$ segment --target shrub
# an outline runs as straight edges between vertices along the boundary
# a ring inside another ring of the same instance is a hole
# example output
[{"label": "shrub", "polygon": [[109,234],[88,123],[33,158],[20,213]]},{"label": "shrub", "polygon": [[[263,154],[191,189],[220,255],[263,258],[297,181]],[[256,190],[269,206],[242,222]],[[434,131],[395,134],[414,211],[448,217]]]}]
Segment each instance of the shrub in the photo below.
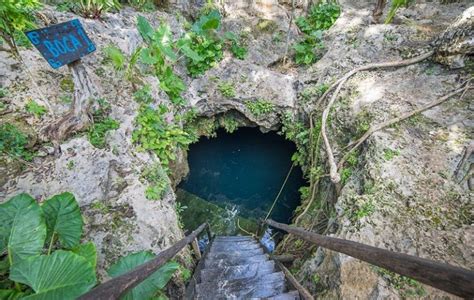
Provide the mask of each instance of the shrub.
[{"label": "shrub", "polygon": [[336,21],[340,14],[340,7],[335,3],[327,2],[329,3],[321,3],[317,5],[312,6],[309,11],[306,17],[300,17],[296,19],[296,23],[302,32],[306,34],[310,34],[315,31],[320,30],[326,30],[330,28]]},{"label": "shrub", "polygon": [[259,117],[263,115],[272,112],[274,109],[274,105],[270,102],[262,99],[258,99],[255,101],[248,101],[246,102],[246,106],[254,116]]},{"label": "shrub", "polygon": [[156,8],[154,1],[150,0],[127,0],[128,4],[136,9],[140,11],[151,12],[155,10]]},{"label": "shrub", "polygon": [[119,122],[109,117],[108,117],[98,122],[95,122],[90,128],[88,133],[88,137],[91,144],[97,148],[104,148],[106,144],[105,138],[108,131],[114,130],[119,128]]},{"label": "shrub", "polygon": [[[147,46],[146,48],[143,48],[140,54],[140,60],[145,64],[153,67],[155,74],[160,79],[160,87],[168,96],[173,104],[180,106],[184,105],[184,100],[180,95],[185,89],[185,85],[181,78],[174,73],[172,67],[177,58],[177,54],[174,52],[171,32],[169,26],[163,22],[155,31],[144,17],[139,16],[137,27]],[[189,49],[187,41],[183,39],[179,44],[179,49],[187,56],[196,58],[193,51]]]},{"label": "shrub", "polygon": [[81,15],[86,18],[96,19],[100,19],[103,13],[108,12],[112,10],[118,10],[121,6],[119,0],[79,0],[77,12]]},{"label": "shrub", "polygon": [[295,62],[298,64],[303,64],[308,65],[314,63],[319,57],[315,54],[314,50],[321,49],[323,48],[322,37],[322,31],[330,28],[340,15],[340,7],[334,3],[329,2],[327,3],[322,3],[312,6],[308,14],[304,16],[297,18],[296,23],[297,25],[304,34],[303,40],[297,43],[292,47],[295,51]]},{"label": "shrub", "polygon": [[218,83],[218,87],[217,87],[219,91],[223,96],[227,98],[231,98],[235,97],[235,90],[233,85],[232,82],[227,82],[223,81]]},{"label": "shrub", "polygon": [[168,107],[161,105],[156,109],[146,106],[142,106],[136,119],[137,128],[133,132],[132,137],[132,141],[138,144],[138,149],[152,151],[159,157],[161,162],[164,167],[167,167],[171,161],[176,159],[175,153],[178,147],[186,148],[192,141],[188,134],[181,129],[178,125],[165,121],[165,116],[168,112]]},{"label": "shrub", "polygon": [[230,42],[230,50],[234,56],[235,57],[242,60],[246,57],[248,51],[246,47],[241,43],[236,35],[232,32],[225,32],[225,37],[228,42]]},{"label": "shrub", "polygon": [[295,62],[300,65],[303,64],[307,65],[311,64],[319,59],[319,56],[315,52],[315,50],[324,48],[322,41],[321,42],[322,32],[320,31],[316,31],[311,34],[306,36],[304,40],[293,45],[293,49],[295,50]]},{"label": "shrub", "polygon": [[145,169],[142,175],[148,182],[151,185],[146,189],[145,194],[146,198],[152,200],[157,200],[161,199],[170,188],[170,184],[169,180],[167,176],[167,171],[160,164],[156,164],[156,165],[149,168]]},{"label": "shrub", "polygon": [[189,35],[191,40],[190,49],[196,53],[201,59],[192,59],[188,58],[187,63],[187,69],[192,76],[196,76],[203,73],[217,64],[223,57],[223,43],[216,33],[216,30],[220,28],[221,16],[218,10],[213,10],[207,14],[201,16],[192,27],[192,31]]},{"label": "shrub", "polygon": [[9,46],[12,52],[17,55],[18,51],[17,47],[18,41],[27,40],[25,35],[23,33],[24,30],[35,28],[33,13],[42,6],[38,0],[17,0],[13,1],[9,0],[0,0],[0,36]]},{"label": "shrub", "polygon": [[44,115],[47,111],[46,107],[43,106],[38,104],[38,103],[33,100],[29,100],[26,105],[25,108],[27,112],[34,115],[35,117],[40,118]]},{"label": "shrub", "polygon": [[8,123],[0,125],[0,153],[16,158],[20,158],[27,161],[31,161],[33,159],[33,155],[30,151],[26,149],[29,139],[27,135],[19,130],[16,126]]},{"label": "shrub", "polygon": [[103,49],[104,53],[106,57],[112,64],[117,71],[120,71],[124,69],[125,65],[125,57],[121,50],[116,46],[114,45],[109,45]]}]

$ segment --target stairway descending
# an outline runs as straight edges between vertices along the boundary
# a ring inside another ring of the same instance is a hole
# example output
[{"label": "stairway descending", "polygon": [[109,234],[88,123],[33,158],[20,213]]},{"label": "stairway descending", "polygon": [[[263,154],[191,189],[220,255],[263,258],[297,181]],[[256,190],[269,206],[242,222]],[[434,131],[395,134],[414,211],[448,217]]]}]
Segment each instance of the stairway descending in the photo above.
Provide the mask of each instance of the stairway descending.
[{"label": "stairway descending", "polygon": [[268,255],[264,253],[263,249],[259,243],[253,238],[244,236],[217,236],[213,241],[209,250],[202,259],[195,271],[194,277],[187,291],[187,298],[200,299],[262,299],[287,300],[300,299],[299,294],[296,290],[288,291],[288,285],[285,279],[284,273],[278,270],[274,261],[270,260]]}]

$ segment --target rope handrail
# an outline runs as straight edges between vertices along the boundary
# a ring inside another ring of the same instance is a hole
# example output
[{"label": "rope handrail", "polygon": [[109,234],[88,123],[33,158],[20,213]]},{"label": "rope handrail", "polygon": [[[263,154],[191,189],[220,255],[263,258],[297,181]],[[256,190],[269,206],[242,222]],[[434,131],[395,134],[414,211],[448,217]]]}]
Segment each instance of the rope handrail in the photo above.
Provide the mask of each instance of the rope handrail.
[{"label": "rope handrail", "polygon": [[266,220],[265,223],[271,226],[295,235],[309,242],[328,249],[345,254],[404,276],[410,277],[418,281],[449,293],[465,298],[470,299],[474,299],[474,272],[466,269],[418,257],[383,249],[348,240],[320,235],[306,230],[302,228],[290,226],[270,220]]},{"label": "rope handrail", "polygon": [[153,259],[139,266],[133,270],[110,280],[96,287],[87,293],[78,298],[81,300],[114,299],[118,299],[125,293],[139,284],[150,276],[172,258],[186,246],[192,242],[206,229],[207,234],[210,234],[208,223],[203,223],[189,235],[179,241],[171,247],[161,252]]}]

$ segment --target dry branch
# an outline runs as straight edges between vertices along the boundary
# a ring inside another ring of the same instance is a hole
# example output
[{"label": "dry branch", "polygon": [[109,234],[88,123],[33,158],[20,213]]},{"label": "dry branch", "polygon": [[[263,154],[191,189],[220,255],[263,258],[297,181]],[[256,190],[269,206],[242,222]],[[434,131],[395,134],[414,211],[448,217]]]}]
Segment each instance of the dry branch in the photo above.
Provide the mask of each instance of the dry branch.
[{"label": "dry branch", "polygon": [[316,105],[318,105],[329,93],[335,86],[337,88],[333,93],[323,113],[322,118],[321,132],[327,153],[330,170],[330,175],[332,183],[339,183],[341,179],[340,175],[338,171],[334,156],[326,131],[327,120],[331,109],[336,100],[339,93],[343,85],[350,77],[359,72],[362,71],[374,69],[396,67],[401,67],[417,63],[426,59],[433,55],[433,51],[430,51],[422,55],[409,59],[405,60],[370,64],[356,68],[347,73],[333,84],[323,95],[318,101]]},{"label": "dry branch", "polygon": [[344,164],[349,154],[359,147],[363,143],[374,133],[382,129],[404,120],[409,118],[416,114],[420,113],[431,108],[441,104],[449,99],[454,96],[462,92],[463,93],[461,97],[466,93],[468,89],[472,88],[469,83],[469,81],[467,81],[462,88],[457,89],[454,91],[426,105],[414,110],[406,113],[400,116],[370,127],[368,131],[360,138],[356,141],[350,144],[349,146],[353,145],[350,150],[346,153],[338,164],[338,168],[341,168]]}]

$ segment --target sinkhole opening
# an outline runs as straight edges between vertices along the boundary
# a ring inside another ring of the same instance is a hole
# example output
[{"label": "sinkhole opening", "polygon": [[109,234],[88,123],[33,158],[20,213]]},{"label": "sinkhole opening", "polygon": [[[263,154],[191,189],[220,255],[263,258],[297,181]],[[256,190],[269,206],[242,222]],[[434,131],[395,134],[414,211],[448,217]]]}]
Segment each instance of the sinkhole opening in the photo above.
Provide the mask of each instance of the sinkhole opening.
[{"label": "sinkhole opening", "polygon": [[257,221],[266,217],[282,187],[281,192],[268,218],[288,224],[292,219],[294,210],[300,205],[300,199],[299,188],[306,184],[301,169],[295,165],[292,169],[292,156],[296,150],[296,145],[274,132],[263,133],[256,127],[243,127],[230,134],[222,129],[217,131],[217,137],[209,139],[204,137],[190,147],[188,153],[189,174],[179,185],[177,191],[177,199],[180,205],[181,219],[186,230],[193,230],[203,222],[208,222],[211,226],[213,232],[219,235],[230,235],[252,233],[257,232]]}]

